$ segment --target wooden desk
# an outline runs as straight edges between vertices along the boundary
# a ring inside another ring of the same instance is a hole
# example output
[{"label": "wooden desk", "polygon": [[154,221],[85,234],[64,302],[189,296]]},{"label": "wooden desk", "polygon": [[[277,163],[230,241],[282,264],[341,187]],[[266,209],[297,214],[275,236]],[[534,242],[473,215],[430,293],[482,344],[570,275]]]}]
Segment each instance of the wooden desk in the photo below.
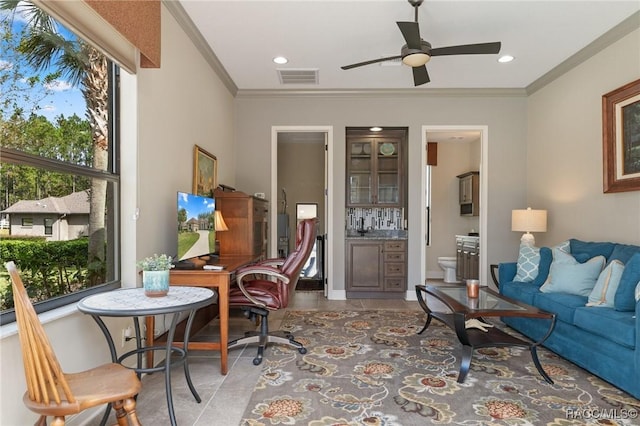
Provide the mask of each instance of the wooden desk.
[{"label": "wooden desk", "polygon": [[[216,289],[218,293],[218,297],[220,336],[220,342],[199,342],[189,341],[187,350],[219,350],[221,354],[221,374],[226,375],[228,371],[228,353],[227,349],[228,335],[229,303],[228,297],[231,284],[235,277],[235,271],[260,259],[255,256],[221,256],[214,264],[225,265],[225,270],[181,269],[172,269],[170,273],[170,286],[181,286],[204,287]],[[146,346],[154,346],[154,337],[155,317],[146,317]],[[148,353],[148,367],[153,365],[153,355]],[[174,346],[181,346],[183,342],[174,342]]]}]

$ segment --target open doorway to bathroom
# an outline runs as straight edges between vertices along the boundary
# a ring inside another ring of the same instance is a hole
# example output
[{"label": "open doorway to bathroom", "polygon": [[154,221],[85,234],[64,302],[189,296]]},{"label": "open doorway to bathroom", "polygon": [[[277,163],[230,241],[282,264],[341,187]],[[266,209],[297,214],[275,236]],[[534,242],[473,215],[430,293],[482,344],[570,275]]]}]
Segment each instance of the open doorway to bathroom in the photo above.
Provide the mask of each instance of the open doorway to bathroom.
[{"label": "open doorway to bathroom", "polygon": [[[443,281],[461,281],[461,272],[458,264],[457,241],[465,241],[469,240],[478,244],[480,259],[475,262],[476,274],[480,277],[486,277],[486,269],[483,264],[486,256],[482,249],[484,245],[482,229],[486,229],[486,221],[483,215],[486,197],[486,128],[466,126],[425,126],[423,139],[425,148],[425,156],[423,176],[424,194],[424,272],[426,280]],[[462,199],[461,189],[464,178],[473,174],[477,182],[477,197],[473,210],[469,210],[468,201]],[[430,155],[426,155],[430,147]],[[461,239],[456,236],[465,237]]]}]

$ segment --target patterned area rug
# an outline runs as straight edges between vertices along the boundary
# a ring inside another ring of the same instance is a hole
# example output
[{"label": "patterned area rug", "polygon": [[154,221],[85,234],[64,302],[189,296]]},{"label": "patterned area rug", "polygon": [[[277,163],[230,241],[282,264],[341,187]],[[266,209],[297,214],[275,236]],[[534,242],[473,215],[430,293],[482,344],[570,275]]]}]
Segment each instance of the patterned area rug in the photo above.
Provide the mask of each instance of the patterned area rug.
[{"label": "patterned area rug", "polygon": [[299,425],[318,426],[341,425],[384,425],[388,426],[438,424],[467,425],[639,425],[640,402],[545,349],[539,350],[540,361],[555,384],[551,386],[539,375],[531,359],[529,351],[518,348],[487,348],[474,351],[471,367],[464,384],[457,383],[460,347],[454,332],[435,319],[422,335],[417,335],[427,316],[420,312],[378,311],[337,311],[331,312],[289,311],[283,322],[283,328],[293,333],[309,350],[305,355],[281,345],[274,345],[266,352],[262,373],[243,417],[242,425]]}]

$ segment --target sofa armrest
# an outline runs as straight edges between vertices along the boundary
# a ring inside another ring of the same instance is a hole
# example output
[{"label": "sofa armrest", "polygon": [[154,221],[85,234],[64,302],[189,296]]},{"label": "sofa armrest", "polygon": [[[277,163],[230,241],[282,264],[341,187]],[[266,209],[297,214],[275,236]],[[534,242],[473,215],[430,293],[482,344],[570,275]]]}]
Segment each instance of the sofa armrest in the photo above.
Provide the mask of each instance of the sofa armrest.
[{"label": "sofa armrest", "polygon": [[[635,358],[635,370],[636,374],[640,374],[640,300],[637,300],[635,307],[635,325],[636,337]],[[640,283],[638,283],[637,287],[640,287]]]},{"label": "sofa armrest", "polygon": [[499,264],[498,269],[498,278],[500,286],[505,283],[513,281],[514,277],[516,276],[517,268],[517,262],[505,262]]}]

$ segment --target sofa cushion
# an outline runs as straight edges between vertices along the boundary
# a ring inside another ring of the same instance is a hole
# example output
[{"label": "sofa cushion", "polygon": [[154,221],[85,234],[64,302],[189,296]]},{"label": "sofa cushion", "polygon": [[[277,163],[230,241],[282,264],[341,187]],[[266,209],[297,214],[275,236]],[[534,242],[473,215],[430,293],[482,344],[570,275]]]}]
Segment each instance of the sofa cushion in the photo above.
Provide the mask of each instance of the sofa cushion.
[{"label": "sofa cushion", "polygon": [[570,253],[577,259],[590,259],[596,256],[604,256],[607,260],[612,253],[616,244],[611,242],[586,242],[575,239],[570,239]]},{"label": "sofa cushion", "polygon": [[613,308],[615,295],[619,285],[620,279],[624,270],[624,264],[620,261],[614,258],[604,269],[600,274],[596,283],[588,298],[587,306],[604,307]]},{"label": "sofa cushion", "polygon": [[505,296],[522,302],[529,305],[533,305],[534,299],[535,294],[539,293],[539,286],[532,283],[526,283],[514,281],[506,283],[501,286],[501,293]]},{"label": "sofa cushion", "polygon": [[624,264],[628,263],[632,256],[637,253],[640,253],[640,246],[623,244],[615,244],[613,251],[608,259],[608,263],[616,259],[620,261]]},{"label": "sofa cushion", "polygon": [[619,311],[635,311],[635,296],[634,294],[636,287],[640,281],[640,253],[635,253],[625,265],[615,297],[614,302],[615,309]]},{"label": "sofa cushion", "polygon": [[[554,250],[554,260],[551,265],[549,276],[547,280],[540,290],[545,293],[566,293],[588,297],[593,289],[605,263],[605,258],[602,256],[597,256],[582,264],[579,263],[575,260],[563,259],[557,262],[555,257],[556,253]],[[572,257],[566,254],[562,256]]]},{"label": "sofa cushion", "polygon": [[517,272],[514,281],[523,282],[531,282],[538,276],[538,268],[540,260],[540,248],[525,244],[520,244],[518,260],[517,261]]},{"label": "sofa cushion", "polygon": [[[575,308],[573,324],[578,327],[608,340],[628,347],[633,350],[637,343],[635,337],[635,321],[631,312],[621,312],[610,308],[596,309],[592,309],[585,307]],[[594,344],[599,344],[595,341]]]},{"label": "sofa cushion", "polygon": [[573,324],[575,310],[580,307],[584,307],[587,300],[586,297],[577,295],[562,293],[543,293],[539,292],[534,295],[533,305],[545,311],[556,314],[557,320]]},{"label": "sofa cushion", "polygon": [[550,268],[553,258],[551,249],[547,247],[540,247],[540,259],[538,267],[538,274],[532,282],[535,285],[539,287],[545,282],[548,277],[549,272]]}]

